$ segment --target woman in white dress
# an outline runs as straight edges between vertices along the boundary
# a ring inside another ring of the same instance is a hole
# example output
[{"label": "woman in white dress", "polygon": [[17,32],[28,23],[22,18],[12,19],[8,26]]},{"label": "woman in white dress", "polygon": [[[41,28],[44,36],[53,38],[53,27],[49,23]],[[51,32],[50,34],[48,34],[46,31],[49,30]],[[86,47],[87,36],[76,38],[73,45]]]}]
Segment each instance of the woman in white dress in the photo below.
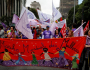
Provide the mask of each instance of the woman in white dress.
[{"label": "woman in white dress", "polygon": [[48,49],[47,48],[43,48],[43,52],[44,51],[40,56],[43,54],[44,54],[44,58],[45,58],[43,62],[44,65],[45,61],[51,61],[53,63],[52,59],[51,58],[48,53],[52,54],[54,53],[48,52]]}]

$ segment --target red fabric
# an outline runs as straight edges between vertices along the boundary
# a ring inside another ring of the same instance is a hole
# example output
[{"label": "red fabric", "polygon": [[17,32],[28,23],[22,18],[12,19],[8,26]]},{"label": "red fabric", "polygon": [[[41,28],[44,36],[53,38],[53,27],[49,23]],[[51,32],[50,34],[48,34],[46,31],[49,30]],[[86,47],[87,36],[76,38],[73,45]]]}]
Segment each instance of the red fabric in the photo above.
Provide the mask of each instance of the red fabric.
[{"label": "red fabric", "polygon": [[34,37],[34,39],[37,39],[37,34],[36,36],[37,32],[35,28]]},{"label": "red fabric", "polygon": [[89,20],[88,22],[85,28],[84,29],[84,33],[88,28],[89,30]]},{"label": "red fabric", "polygon": [[[36,60],[40,60],[44,59],[44,58],[43,54],[41,57],[40,54],[43,53],[43,48],[48,48],[48,52],[54,53],[53,54],[49,54],[51,58],[58,57],[59,57],[59,54],[54,54],[55,53],[58,51],[59,51],[63,48],[61,47],[66,47],[66,50],[65,50],[69,55],[69,57],[66,53],[65,56],[65,58],[71,60],[73,60],[71,56],[76,55],[74,54],[78,54],[79,55],[79,59],[80,58],[82,50],[83,50],[86,42],[86,37],[72,37],[74,38],[69,38],[55,39],[41,39],[37,40],[39,39],[35,40],[37,39],[32,40],[31,38],[31,40],[29,39],[24,40],[26,39],[0,39],[0,52],[4,52],[6,48],[7,49],[9,49],[7,50],[13,54],[11,54],[9,53],[11,57],[11,59],[16,60],[18,60],[18,56],[16,56],[19,52],[23,55],[27,55],[26,56],[22,56],[25,61],[29,61],[33,59],[31,55],[32,50],[36,55],[39,55],[35,57],[38,59]],[[3,53],[0,53],[0,59],[3,59]]]},{"label": "red fabric", "polygon": [[57,23],[58,23],[58,20],[54,21]]},{"label": "red fabric", "polygon": [[62,21],[62,17],[61,16],[60,21]]},{"label": "red fabric", "polygon": [[19,21],[19,18],[18,19]]},{"label": "red fabric", "polygon": [[60,31],[63,36],[64,39],[66,36],[66,24],[64,24],[61,30],[62,31]]}]

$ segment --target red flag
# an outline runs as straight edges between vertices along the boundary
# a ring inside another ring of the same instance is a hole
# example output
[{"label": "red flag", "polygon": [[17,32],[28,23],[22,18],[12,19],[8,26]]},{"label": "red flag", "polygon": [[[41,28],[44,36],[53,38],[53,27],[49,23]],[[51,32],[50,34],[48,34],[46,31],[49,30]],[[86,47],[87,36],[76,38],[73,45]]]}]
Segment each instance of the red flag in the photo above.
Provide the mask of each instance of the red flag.
[{"label": "red flag", "polygon": [[85,28],[84,29],[84,33],[88,28],[89,30],[89,20],[88,22]]},{"label": "red flag", "polygon": [[62,17],[61,16],[60,21],[62,21]]},{"label": "red flag", "polygon": [[37,32],[35,28],[34,37],[34,39],[37,39],[37,34],[36,36]]},{"label": "red flag", "polygon": [[64,24],[61,30],[62,31],[60,31],[63,36],[64,39],[66,36],[66,24]]}]

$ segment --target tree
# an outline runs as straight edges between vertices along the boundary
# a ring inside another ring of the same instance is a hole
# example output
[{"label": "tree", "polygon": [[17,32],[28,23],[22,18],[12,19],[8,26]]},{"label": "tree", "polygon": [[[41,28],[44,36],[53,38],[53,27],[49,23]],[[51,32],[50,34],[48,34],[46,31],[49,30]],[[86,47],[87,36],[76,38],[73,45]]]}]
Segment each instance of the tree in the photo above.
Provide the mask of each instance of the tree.
[{"label": "tree", "polygon": [[[72,26],[73,22],[73,17],[74,11],[74,7],[72,8],[71,9],[68,14],[67,22],[67,26],[70,27]],[[78,4],[75,8],[75,15],[77,13],[79,6]],[[75,18],[75,22],[78,22],[76,20],[76,16]]]},{"label": "tree", "polygon": [[[82,18],[85,22],[89,22],[87,21],[90,20],[90,0],[85,0],[79,5],[77,5],[75,9],[76,9],[75,13],[76,11],[75,18],[75,22],[77,23],[77,27],[79,27],[81,24]],[[73,22],[73,12],[74,8],[72,8],[69,12],[68,14],[67,23],[69,27],[70,27]]]},{"label": "tree", "polygon": [[32,12],[33,12],[37,19],[39,19],[39,17],[36,9],[32,8],[28,9]]}]

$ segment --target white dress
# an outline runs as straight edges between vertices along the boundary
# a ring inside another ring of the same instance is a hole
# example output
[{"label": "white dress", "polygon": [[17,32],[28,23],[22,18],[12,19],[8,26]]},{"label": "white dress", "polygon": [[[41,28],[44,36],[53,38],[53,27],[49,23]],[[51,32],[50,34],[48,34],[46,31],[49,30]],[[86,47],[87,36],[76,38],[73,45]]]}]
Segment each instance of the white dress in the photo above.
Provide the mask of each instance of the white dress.
[{"label": "white dress", "polygon": [[45,59],[43,60],[48,61],[52,60],[51,59],[51,58],[48,54],[48,52],[43,52],[44,54]]}]

